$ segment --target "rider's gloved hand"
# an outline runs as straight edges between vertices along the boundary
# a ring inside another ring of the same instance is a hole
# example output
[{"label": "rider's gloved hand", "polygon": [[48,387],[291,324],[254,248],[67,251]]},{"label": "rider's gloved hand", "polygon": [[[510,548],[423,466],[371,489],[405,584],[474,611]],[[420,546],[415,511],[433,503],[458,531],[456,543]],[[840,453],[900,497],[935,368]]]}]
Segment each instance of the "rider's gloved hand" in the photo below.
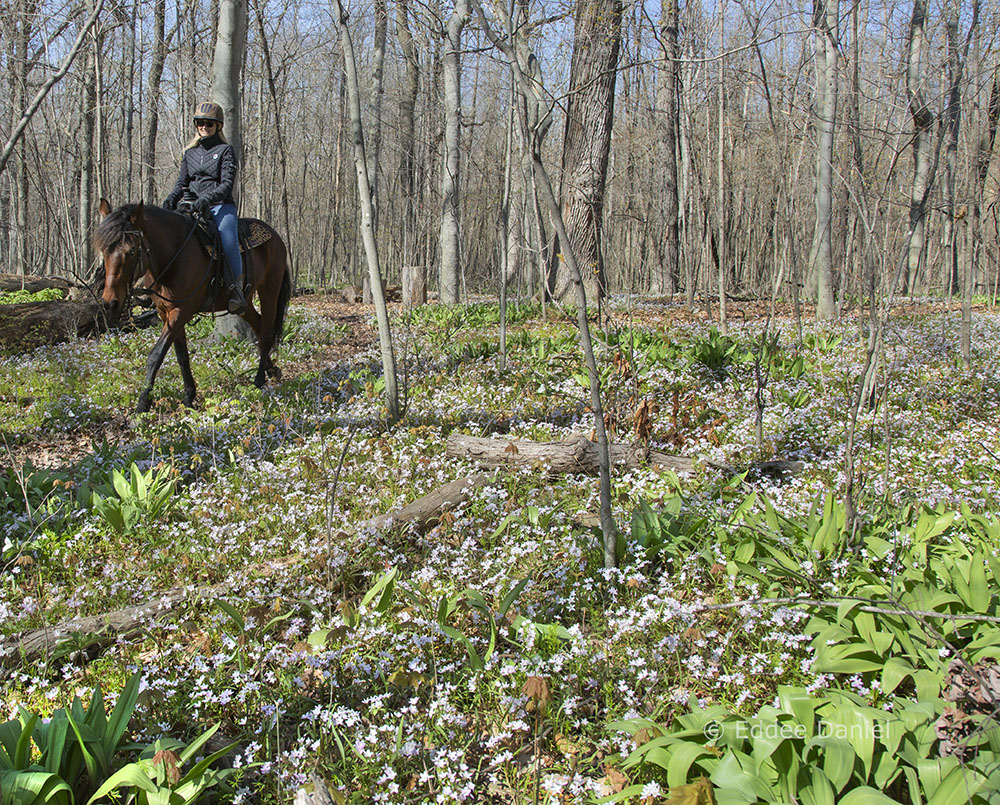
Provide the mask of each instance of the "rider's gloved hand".
[{"label": "rider's gloved hand", "polygon": [[163,202],[162,207],[167,210],[171,210],[171,211],[176,209],[176,201],[171,197],[169,197]]},{"label": "rider's gloved hand", "polygon": [[202,216],[206,216],[212,204],[205,198],[199,198],[193,203],[193,208],[195,212]]}]

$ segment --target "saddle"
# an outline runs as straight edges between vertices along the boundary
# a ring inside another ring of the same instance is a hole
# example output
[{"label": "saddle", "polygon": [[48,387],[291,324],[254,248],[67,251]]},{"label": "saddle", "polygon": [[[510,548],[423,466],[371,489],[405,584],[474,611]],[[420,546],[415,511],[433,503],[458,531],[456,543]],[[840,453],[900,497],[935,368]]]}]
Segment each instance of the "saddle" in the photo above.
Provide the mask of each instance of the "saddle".
[{"label": "saddle", "polygon": [[[209,312],[215,309],[215,302],[219,296],[228,294],[227,283],[223,268],[221,239],[217,229],[211,220],[190,213],[197,222],[195,237],[211,261],[212,273],[209,283],[210,286],[202,312]],[[238,242],[241,255],[267,242],[274,233],[270,226],[256,218],[239,218],[238,223]],[[244,260],[242,275],[243,290],[246,295],[253,286],[252,265]]]}]

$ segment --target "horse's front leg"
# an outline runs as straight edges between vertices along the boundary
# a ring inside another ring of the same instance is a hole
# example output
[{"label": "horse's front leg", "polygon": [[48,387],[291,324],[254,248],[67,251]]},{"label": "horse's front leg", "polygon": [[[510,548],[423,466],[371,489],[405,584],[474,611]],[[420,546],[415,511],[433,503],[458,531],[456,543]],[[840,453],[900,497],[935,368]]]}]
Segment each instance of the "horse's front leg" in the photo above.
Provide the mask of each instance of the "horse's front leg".
[{"label": "horse's front leg", "polygon": [[159,339],[154,346],[147,360],[145,386],[140,395],[137,407],[137,413],[144,413],[149,411],[151,406],[151,398],[155,377],[163,361],[167,351],[177,338],[179,333],[183,333],[183,325],[178,323],[176,315],[167,319],[164,323],[164,328]]},{"label": "horse's front leg", "polygon": [[182,375],[185,391],[183,399],[183,404],[188,407],[192,407],[196,394],[196,386],[190,366],[188,346],[186,340],[186,334],[182,328],[173,345],[175,353]]}]

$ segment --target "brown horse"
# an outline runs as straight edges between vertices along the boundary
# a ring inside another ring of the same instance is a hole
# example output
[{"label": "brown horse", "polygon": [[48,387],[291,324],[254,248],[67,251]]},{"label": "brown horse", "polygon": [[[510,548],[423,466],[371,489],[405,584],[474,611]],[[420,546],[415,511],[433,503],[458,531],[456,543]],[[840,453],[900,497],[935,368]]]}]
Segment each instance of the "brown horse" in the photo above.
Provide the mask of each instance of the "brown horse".
[{"label": "brown horse", "polygon": [[[190,217],[154,206],[126,205],[113,210],[107,200],[101,199],[100,210],[103,217],[94,236],[95,247],[101,253],[105,272],[105,283],[102,297],[106,311],[115,318],[126,308],[133,284],[141,278],[146,293],[150,294],[164,329],[148,358],[145,386],[140,395],[137,412],[149,411],[155,376],[169,348],[173,344],[184,382],[184,404],[190,406],[196,396],[196,386],[191,372],[184,326],[199,312],[225,311],[229,295],[224,292],[214,297],[213,283],[214,263],[195,233],[196,222]],[[257,335],[260,363],[253,383],[262,388],[268,376],[280,380],[280,371],[271,360],[270,353],[283,328],[284,318],[291,291],[286,248],[280,237],[266,224],[257,222],[270,236],[262,243],[244,253],[245,276],[252,283],[246,293],[248,303],[243,317]],[[257,296],[260,313],[250,304],[254,292]]]}]

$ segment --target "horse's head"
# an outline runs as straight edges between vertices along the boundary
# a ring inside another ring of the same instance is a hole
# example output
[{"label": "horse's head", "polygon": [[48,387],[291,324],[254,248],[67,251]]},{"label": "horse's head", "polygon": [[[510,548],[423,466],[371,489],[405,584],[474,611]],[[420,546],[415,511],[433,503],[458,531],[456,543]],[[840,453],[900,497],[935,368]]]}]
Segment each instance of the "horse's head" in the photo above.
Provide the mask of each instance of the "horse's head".
[{"label": "horse's head", "polygon": [[118,316],[124,308],[130,285],[142,274],[141,260],[143,241],[142,227],[144,216],[143,204],[122,206],[112,211],[109,201],[102,198],[99,209],[103,217],[94,235],[94,245],[102,257],[105,279],[102,297],[106,312],[111,316]]}]

